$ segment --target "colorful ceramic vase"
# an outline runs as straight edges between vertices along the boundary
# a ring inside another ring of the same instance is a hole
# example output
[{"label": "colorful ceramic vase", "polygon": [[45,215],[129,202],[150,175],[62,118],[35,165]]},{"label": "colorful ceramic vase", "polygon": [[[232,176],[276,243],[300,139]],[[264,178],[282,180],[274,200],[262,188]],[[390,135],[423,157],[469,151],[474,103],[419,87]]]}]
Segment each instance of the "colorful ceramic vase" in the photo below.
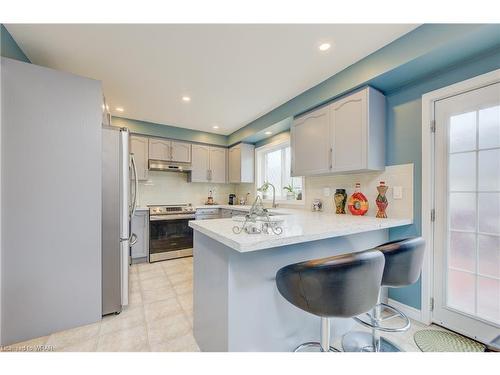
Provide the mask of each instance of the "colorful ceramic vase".
[{"label": "colorful ceramic vase", "polygon": [[334,201],[336,209],[336,214],[345,214],[345,208],[347,200],[347,195],[345,189],[336,189],[336,191],[334,195]]},{"label": "colorful ceramic vase", "polygon": [[386,194],[388,187],[389,186],[386,186],[384,181],[380,181],[380,185],[378,187],[377,185],[378,195],[376,199],[376,204],[378,208],[378,210],[376,216],[378,218],[387,218],[386,209],[388,205],[388,200],[387,202]]},{"label": "colorful ceramic vase", "polygon": [[352,215],[360,216],[365,215],[369,208],[369,204],[367,198],[361,193],[360,188],[360,183],[356,183],[355,192],[349,197],[348,204],[348,208]]}]

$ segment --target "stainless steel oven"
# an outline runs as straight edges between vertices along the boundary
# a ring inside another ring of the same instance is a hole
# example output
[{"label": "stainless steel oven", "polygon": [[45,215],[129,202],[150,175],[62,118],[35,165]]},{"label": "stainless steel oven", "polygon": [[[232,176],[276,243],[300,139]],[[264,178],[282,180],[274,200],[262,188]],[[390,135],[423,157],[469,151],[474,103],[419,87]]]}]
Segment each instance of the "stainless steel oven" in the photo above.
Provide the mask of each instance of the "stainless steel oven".
[{"label": "stainless steel oven", "polygon": [[188,224],[189,220],[194,220],[195,216],[195,209],[189,204],[177,205],[153,206],[149,207],[150,217],[150,228],[149,261],[153,262],[182,257],[192,256],[193,238],[193,231]]}]

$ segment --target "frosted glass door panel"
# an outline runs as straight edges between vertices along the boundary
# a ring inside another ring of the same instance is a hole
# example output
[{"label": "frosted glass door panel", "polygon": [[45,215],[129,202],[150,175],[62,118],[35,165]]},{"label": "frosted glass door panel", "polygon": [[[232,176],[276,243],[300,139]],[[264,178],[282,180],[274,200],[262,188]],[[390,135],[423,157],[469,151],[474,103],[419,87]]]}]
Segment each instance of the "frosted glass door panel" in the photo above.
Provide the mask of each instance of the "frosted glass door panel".
[{"label": "frosted glass door panel", "polygon": [[479,147],[484,149],[485,148],[500,147],[500,106],[493,106],[479,111]]},{"label": "frosted glass door panel", "polygon": [[463,230],[472,231],[476,229],[476,193],[459,193],[453,192],[449,194],[450,208],[450,230]]},{"label": "frosted glass door panel", "polygon": [[467,152],[465,153],[449,154],[449,185],[451,191],[472,191],[476,189],[475,183],[476,165],[476,152]]},{"label": "frosted glass door panel", "polygon": [[435,103],[436,134],[435,139],[435,208],[436,212],[434,254],[434,288],[435,308],[432,318],[440,324],[485,341],[493,339],[492,334],[500,331],[500,104],[500,83],[441,100]]},{"label": "frosted glass door panel", "polygon": [[476,147],[476,111],[450,117],[450,152],[458,152],[474,150]]}]

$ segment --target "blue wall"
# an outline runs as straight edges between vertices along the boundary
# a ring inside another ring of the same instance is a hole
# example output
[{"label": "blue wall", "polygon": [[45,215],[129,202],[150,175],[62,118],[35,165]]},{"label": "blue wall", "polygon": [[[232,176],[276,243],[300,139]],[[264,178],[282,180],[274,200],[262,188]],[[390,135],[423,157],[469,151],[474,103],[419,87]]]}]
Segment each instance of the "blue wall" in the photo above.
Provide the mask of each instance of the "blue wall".
[{"label": "blue wall", "polygon": [[3,24],[0,24],[0,32],[1,56],[10,58],[30,63],[31,62],[18,45],[4,26]]},{"label": "blue wall", "polygon": [[168,138],[204,143],[223,146],[227,146],[227,136],[177,127],[130,119],[118,117],[112,117],[112,126],[127,127],[132,132],[153,136],[158,136]]},{"label": "blue wall", "polygon": [[[421,130],[422,126],[421,119],[422,107],[421,98],[423,94],[500,68],[500,49],[461,63],[445,71],[438,72],[434,75],[413,85],[387,95],[386,155],[387,165],[391,165],[407,163],[414,163],[414,225],[390,230],[390,239],[393,240],[421,234],[421,166]],[[389,290],[389,296],[394,299],[410,306],[420,309],[421,305],[421,283],[419,282],[407,288],[393,289]]]}]

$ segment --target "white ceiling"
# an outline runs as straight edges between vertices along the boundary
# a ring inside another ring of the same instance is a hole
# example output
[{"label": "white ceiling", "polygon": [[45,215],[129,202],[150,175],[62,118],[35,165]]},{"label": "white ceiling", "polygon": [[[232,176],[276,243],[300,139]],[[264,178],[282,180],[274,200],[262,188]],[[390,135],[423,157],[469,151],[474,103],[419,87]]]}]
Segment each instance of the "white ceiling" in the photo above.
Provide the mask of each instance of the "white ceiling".
[{"label": "white ceiling", "polygon": [[[105,25],[86,25],[13,24],[5,26],[33,63],[97,79],[103,81],[104,92],[113,115],[223,134],[231,133],[415,28],[417,25],[380,24],[294,25]],[[324,42],[332,43],[332,48],[326,52],[320,52],[317,47]],[[191,96],[191,101],[187,104],[180,99],[183,95]],[[121,114],[114,109],[119,106],[125,109]],[[218,124],[219,130],[212,129]]]}]

